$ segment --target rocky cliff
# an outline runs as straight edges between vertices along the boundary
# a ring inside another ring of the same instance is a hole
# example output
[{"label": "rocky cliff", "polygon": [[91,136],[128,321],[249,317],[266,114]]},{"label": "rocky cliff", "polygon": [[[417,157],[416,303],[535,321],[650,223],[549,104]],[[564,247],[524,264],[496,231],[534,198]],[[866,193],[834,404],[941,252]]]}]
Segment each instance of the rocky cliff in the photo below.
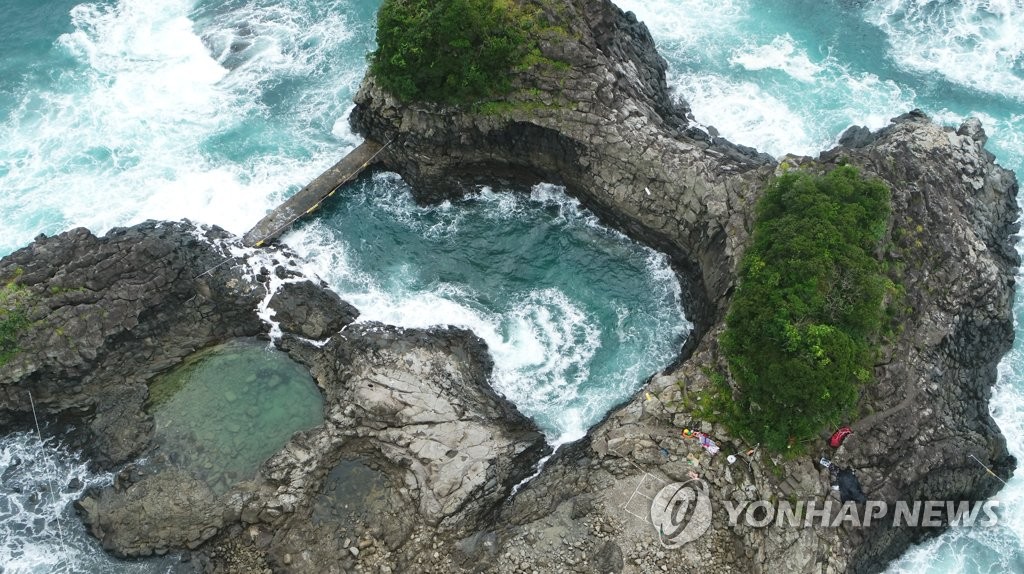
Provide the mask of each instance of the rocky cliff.
[{"label": "rocky cliff", "polygon": [[[1011,302],[1018,259],[1011,242],[1017,227],[1016,180],[984,150],[985,134],[975,119],[955,129],[941,128],[916,111],[900,117],[880,133],[851,128],[838,147],[815,159],[788,157],[783,164],[721,139],[688,119],[685,102],[674,100],[665,85],[664,66],[645,27],[607,1],[565,1],[551,17],[571,31],[565,39],[541,42],[545,56],[568,63],[570,69],[522,71],[507,106],[453,106],[399,103],[367,77],[356,99],[352,125],[368,138],[392,142],[383,163],[409,180],[421,201],[436,201],[494,174],[527,184],[540,180],[561,183],[608,224],[671,255],[687,292],[687,311],[697,324],[678,367],[655,378],[631,401],[591,431],[586,439],[560,453],[502,513],[508,526],[495,530],[506,545],[472,554],[501,573],[569,567],[579,571],[876,572],[913,542],[938,530],[881,527],[782,529],[727,525],[723,502],[790,499],[823,501],[831,495],[828,473],[810,456],[793,459],[770,455],[728,436],[725,429],[693,417],[690,406],[710,384],[709,373],[728,371],[716,344],[736,277],[736,266],[749,238],[755,201],[773,172],[794,167],[820,172],[845,162],[889,184],[893,194],[893,211],[880,257],[889,264],[892,278],[904,288],[901,332],[887,347],[861,402],[854,437],[834,454],[823,442],[808,447],[814,455],[828,453],[839,466],[854,468],[873,501],[978,500],[993,495],[1001,485],[970,457],[976,457],[1005,479],[1016,465],[987,408],[998,362],[1013,341]],[[662,548],[646,514],[659,484],[689,481],[693,472],[708,484],[714,515],[711,530],[679,551]],[[702,430],[717,439],[726,452],[713,458],[679,432],[686,427]],[[728,465],[724,454],[739,454],[739,463]]]},{"label": "rocky cliff", "polygon": [[[645,26],[606,0],[528,0],[567,32],[540,44],[545,57],[567,65],[524,69],[514,79],[516,90],[502,105],[458,107],[399,103],[366,77],[352,117],[355,130],[388,146],[381,160],[408,180],[421,201],[439,201],[484,181],[559,182],[610,225],[672,256],[695,330],[673,369],[660,374],[577,443],[560,450],[528,484],[512,493],[548,451],[535,427],[486,384],[491,364],[481,340],[460,330],[407,331],[354,321],[357,311],[309,277],[286,248],[248,250],[223,231],[181,224],[149,223],[96,237],[83,229],[44,238],[0,261],[0,285],[16,285],[30,322],[17,337],[18,351],[0,371],[0,431],[28,425],[32,397],[43,419],[105,467],[120,468],[115,484],[80,501],[82,517],[108,550],[125,557],[191,550],[186,568],[216,572],[342,572],[357,569],[384,572],[876,572],[913,542],[937,531],[906,528],[780,528],[729,524],[726,502],[828,499],[834,495],[816,457],[824,451],[840,466],[854,468],[871,500],[980,500],[1001,486],[971,456],[1006,478],[1016,466],[987,409],[998,361],[1014,338],[1010,310],[1017,256],[1010,239],[1017,230],[1016,180],[984,150],[985,133],[974,119],[955,129],[941,128],[919,113],[904,114],[879,133],[851,129],[838,146],[817,158],[787,157],[783,163],[721,139],[689,120],[686,105],[667,90],[664,65]],[[900,333],[888,343],[862,399],[853,434],[837,452],[819,442],[803,457],[774,456],[693,415],[693,403],[726,366],[717,344],[760,192],[776,171],[794,168],[822,171],[846,162],[892,187],[893,211],[880,253],[903,289]],[[324,400],[324,424],[297,434],[258,470],[220,495],[188,475],[132,462],[153,451],[151,416],[145,411],[149,383],[199,350],[236,337],[266,337],[272,326],[259,317],[272,318],[278,346],[311,372]],[[679,549],[662,546],[666,534],[651,525],[651,501],[664,485],[691,480],[695,473],[710,500],[709,529]],[[706,432],[723,449],[713,457],[679,432],[685,427]]]},{"label": "rocky cliff", "polygon": [[446,106],[422,103],[405,105],[383,90],[367,75],[356,97],[352,120],[355,131],[380,142],[392,141],[381,162],[407,179],[419,201],[437,201],[461,193],[473,184],[503,178],[520,182],[544,181],[561,184],[610,225],[669,254],[683,268],[691,321],[707,326],[725,304],[738,249],[743,245],[756,186],[771,170],[772,158],[713,137],[688,124],[686,105],[673,100],[665,80],[666,66],[645,26],[607,1],[530,2],[566,33],[540,41],[544,55],[569,67],[535,67],[514,77],[516,91],[496,106]]}]

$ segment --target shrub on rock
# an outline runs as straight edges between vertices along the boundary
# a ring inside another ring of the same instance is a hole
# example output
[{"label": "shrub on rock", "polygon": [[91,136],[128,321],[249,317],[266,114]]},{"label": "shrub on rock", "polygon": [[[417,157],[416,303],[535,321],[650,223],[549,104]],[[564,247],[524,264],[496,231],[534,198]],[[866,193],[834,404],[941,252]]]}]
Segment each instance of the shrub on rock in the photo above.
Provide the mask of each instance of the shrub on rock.
[{"label": "shrub on rock", "polygon": [[452,103],[466,102],[506,93],[511,89],[510,77],[514,67],[522,61],[534,44],[529,35],[534,19],[511,0],[385,0],[378,13],[377,50],[370,55],[371,71],[381,86],[402,100],[419,100]]},{"label": "shrub on rock", "polygon": [[859,387],[870,381],[886,313],[884,301],[892,286],[875,254],[885,234],[890,210],[890,191],[881,181],[863,179],[854,168],[843,166],[821,177],[801,172],[787,173],[774,180],[759,203],[752,242],[742,261],[737,290],[733,298],[721,343],[738,390],[726,413],[727,423],[736,433],[780,451],[794,442],[812,438],[824,427],[834,425],[856,407]]}]

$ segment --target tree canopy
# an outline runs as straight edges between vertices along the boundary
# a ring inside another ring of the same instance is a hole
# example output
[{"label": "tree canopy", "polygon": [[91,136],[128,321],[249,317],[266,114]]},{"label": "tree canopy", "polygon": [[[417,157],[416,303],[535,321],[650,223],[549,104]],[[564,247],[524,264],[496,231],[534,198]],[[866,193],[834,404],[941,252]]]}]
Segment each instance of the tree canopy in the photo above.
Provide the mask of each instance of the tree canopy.
[{"label": "tree canopy", "polygon": [[371,71],[382,86],[400,99],[458,103],[499,95],[510,90],[510,77],[514,68],[530,51],[533,46],[529,33],[534,20],[511,0],[385,0],[378,13],[377,50],[371,54]]}]

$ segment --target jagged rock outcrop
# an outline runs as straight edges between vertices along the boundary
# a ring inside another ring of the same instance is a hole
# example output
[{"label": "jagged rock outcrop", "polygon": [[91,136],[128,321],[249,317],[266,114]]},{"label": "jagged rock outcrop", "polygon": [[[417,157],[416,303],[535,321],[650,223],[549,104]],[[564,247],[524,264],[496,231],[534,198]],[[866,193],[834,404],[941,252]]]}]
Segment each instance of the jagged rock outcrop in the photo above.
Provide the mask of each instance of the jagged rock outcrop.
[{"label": "jagged rock outcrop", "polygon": [[[395,549],[422,524],[455,537],[487,526],[515,485],[533,472],[534,464],[548,449],[537,427],[487,384],[493,366],[484,342],[469,332],[451,329],[405,330],[378,324],[352,324],[359,311],[300,272],[294,255],[283,249],[243,250],[239,239],[219,229],[200,229],[189,223],[148,223],[97,237],[81,229],[45,238],[0,260],[0,283],[17,285],[31,321],[17,336],[18,350],[0,373],[0,428],[6,432],[27,426],[32,419],[30,392],[41,421],[65,423],[47,428],[81,449],[100,467],[111,468],[145,454],[150,456],[121,468],[112,486],[89,493],[77,505],[85,523],[107,550],[119,556],[139,557],[200,548],[193,565],[228,571],[238,565],[216,549],[236,546],[239,532],[280,532],[282,555],[290,549],[287,532],[304,532],[329,473],[344,459],[357,458],[395,487],[383,500],[349,500],[347,508],[361,508],[387,529]],[[308,366],[324,397],[325,424],[296,435],[258,471],[220,493],[174,462],[174,453],[153,452],[153,421],[144,409],[151,380],[182,363],[194,351],[240,337],[265,336],[269,326],[258,317],[265,305],[283,335],[282,344],[295,359]],[[292,567],[318,573],[339,556],[298,558]],[[268,561],[266,549],[246,554],[245,565]],[[302,551],[317,543],[304,538]]]},{"label": "jagged rock outcrop", "polygon": [[312,340],[321,340],[337,332],[347,325],[355,321],[359,314],[356,308],[340,299],[339,295],[309,281],[294,283],[285,283],[271,299],[269,305],[275,311],[274,320],[278,322],[282,330],[293,333]]},{"label": "jagged rock outcrop", "polygon": [[544,56],[568,64],[569,69],[536,67],[514,77],[518,90],[494,109],[419,103],[405,105],[386,92],[368,74],[356,97],[351,121],[356,131],[379,142],[392,142],[379,159],[386,167],[402,174],[419,200],[436,201],[462,193],[466,185],[503,177],[516,181],[544,181],[562,184],[608,224],[670,255],[682,269],[690,320],[705,327],[725,304],[739,247],[743,245],[757,182],[771,172],[772,158],[687,127],[685,104],[673,101],[665,79],[666,63],[657,51],[646,26],[608,1],[577,0],[554,2],[530,0],[566,33],[540,42]]},{"label": "jagged rock outcrop", "polygon": [[[893,192],[893,212],[882,256],[905,291],[901,333],[888,344],[875,372],[876,383],[865,391],[855,437],[834,455],[838,464],[855,469],[874,500],[981,500],[1002,486],[967,455],[972,455],[1006,478],[1016,465],[987,409],[998,362],[1013,340],[1011,309],[1014,271],[1019,263],[1011,241],[1016,229],[1016,180],[984,150],[985,135],[975,119],[954,130],[939,127],[919,113],[906,114],[877,134],[858,127],[844,135],[841,146],[815,159],[789,157],[781,168],[772,159],[713,137],[687,121],[685,103],[674,104],[664,84],[664,66],[645,27],[607,1],[565,1],[554,18],[569,34],[541,42],[543,55],[569,64],[569,70],[537,67],[516,76],[518,90],[506,105],[457,107],[396,101],[367,76],[351,119],[355,130],[377,141],[391,141],[382,162],[408,179],[420,201],[435,201],[458,194],[468,184],[501,176],[524,184],[541,180],[561,183],[608,224],[672,256],[687,292],[687,310],[696,327],[678,367],[653,379],[637,397],[590,432],[587,438],[563,451],[504,510],[506,526],[490,532],[499,548],[472,554],[494,571],[594,569],[594,555],[617,568],[616,549],[623,554],[623,571],[696,571],[875,572],[915,541],[936,531],[887,527],[782,529],[727,525],[723,502],[794,498],[823,500],[831,495],[828,478],[810,456],[791,461],[765,454],[728,436],[724,429],[690,415],[690,398],[709,386],[709,372],[728,372],[716,344],[753,219],[754,203],[774,171],[795,166],[818,172],[845,161],[888,183]],[[708,482],[716,515],[706,536],[676,551],[658,547],[658,534],[643,517],[659,484],[690,480],[692,471]],[[710,458],[694,442],[678,436],[685,425],[715,435],[726,453]],[[739,462],[729,466],[723,454],[739,453]],[[809,449],[831,453],[822,441]]]}]

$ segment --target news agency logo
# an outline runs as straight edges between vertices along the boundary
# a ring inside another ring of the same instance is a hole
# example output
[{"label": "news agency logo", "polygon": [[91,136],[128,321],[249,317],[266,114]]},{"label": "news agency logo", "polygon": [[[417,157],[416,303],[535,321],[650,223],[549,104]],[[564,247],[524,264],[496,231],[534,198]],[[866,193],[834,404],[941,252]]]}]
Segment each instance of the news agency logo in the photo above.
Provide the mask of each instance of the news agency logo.
[{"label": "news agency logo", "polygon": [[708,484],[704,481],[697,479],[681,483],[671,483],[662,488],[651,502],[650,519],[658,534],[659,540],[664,547],[672,549],[679,548],[703,535],[711,527],[712,513]]},{"label": "news agency logo", "polygon": [[[754,528],[777,527],[802,528],[836,528],[846,526],[866,529],[881,522],[895,527],[972,527],[989,528],[998,525],[1000,502],[996,500],[980,501],[899,501],[892,503],[871,500],[861,503],[825,499],[798,501],[723,501],[730,527],[742,523]],[[704,535],[710,528],[713,515],[709,487],[705,480],[667,483],[651,500],[649,517],[662,546],[671,549],[679,548]]]},{"label": "news agency logo", "polygon": [[766,501],[746,502],[724,501],[730,527],[739,524],[741,517],[746,525],[756,528],[772,527],[811,527],[834,528],[849,526],[857,528],[867,528],[880,522],[885,522],[892,527],[939,527],[944,526],[989,528],[997,525],[999,518],[997,512],[1000,503],[996,500],[980,501],[898,501],[893,504],[882,501],[869,500],[860,504],[853,501],[843,502],[827,499],[794,502],[783,500],[773,503]]}]

